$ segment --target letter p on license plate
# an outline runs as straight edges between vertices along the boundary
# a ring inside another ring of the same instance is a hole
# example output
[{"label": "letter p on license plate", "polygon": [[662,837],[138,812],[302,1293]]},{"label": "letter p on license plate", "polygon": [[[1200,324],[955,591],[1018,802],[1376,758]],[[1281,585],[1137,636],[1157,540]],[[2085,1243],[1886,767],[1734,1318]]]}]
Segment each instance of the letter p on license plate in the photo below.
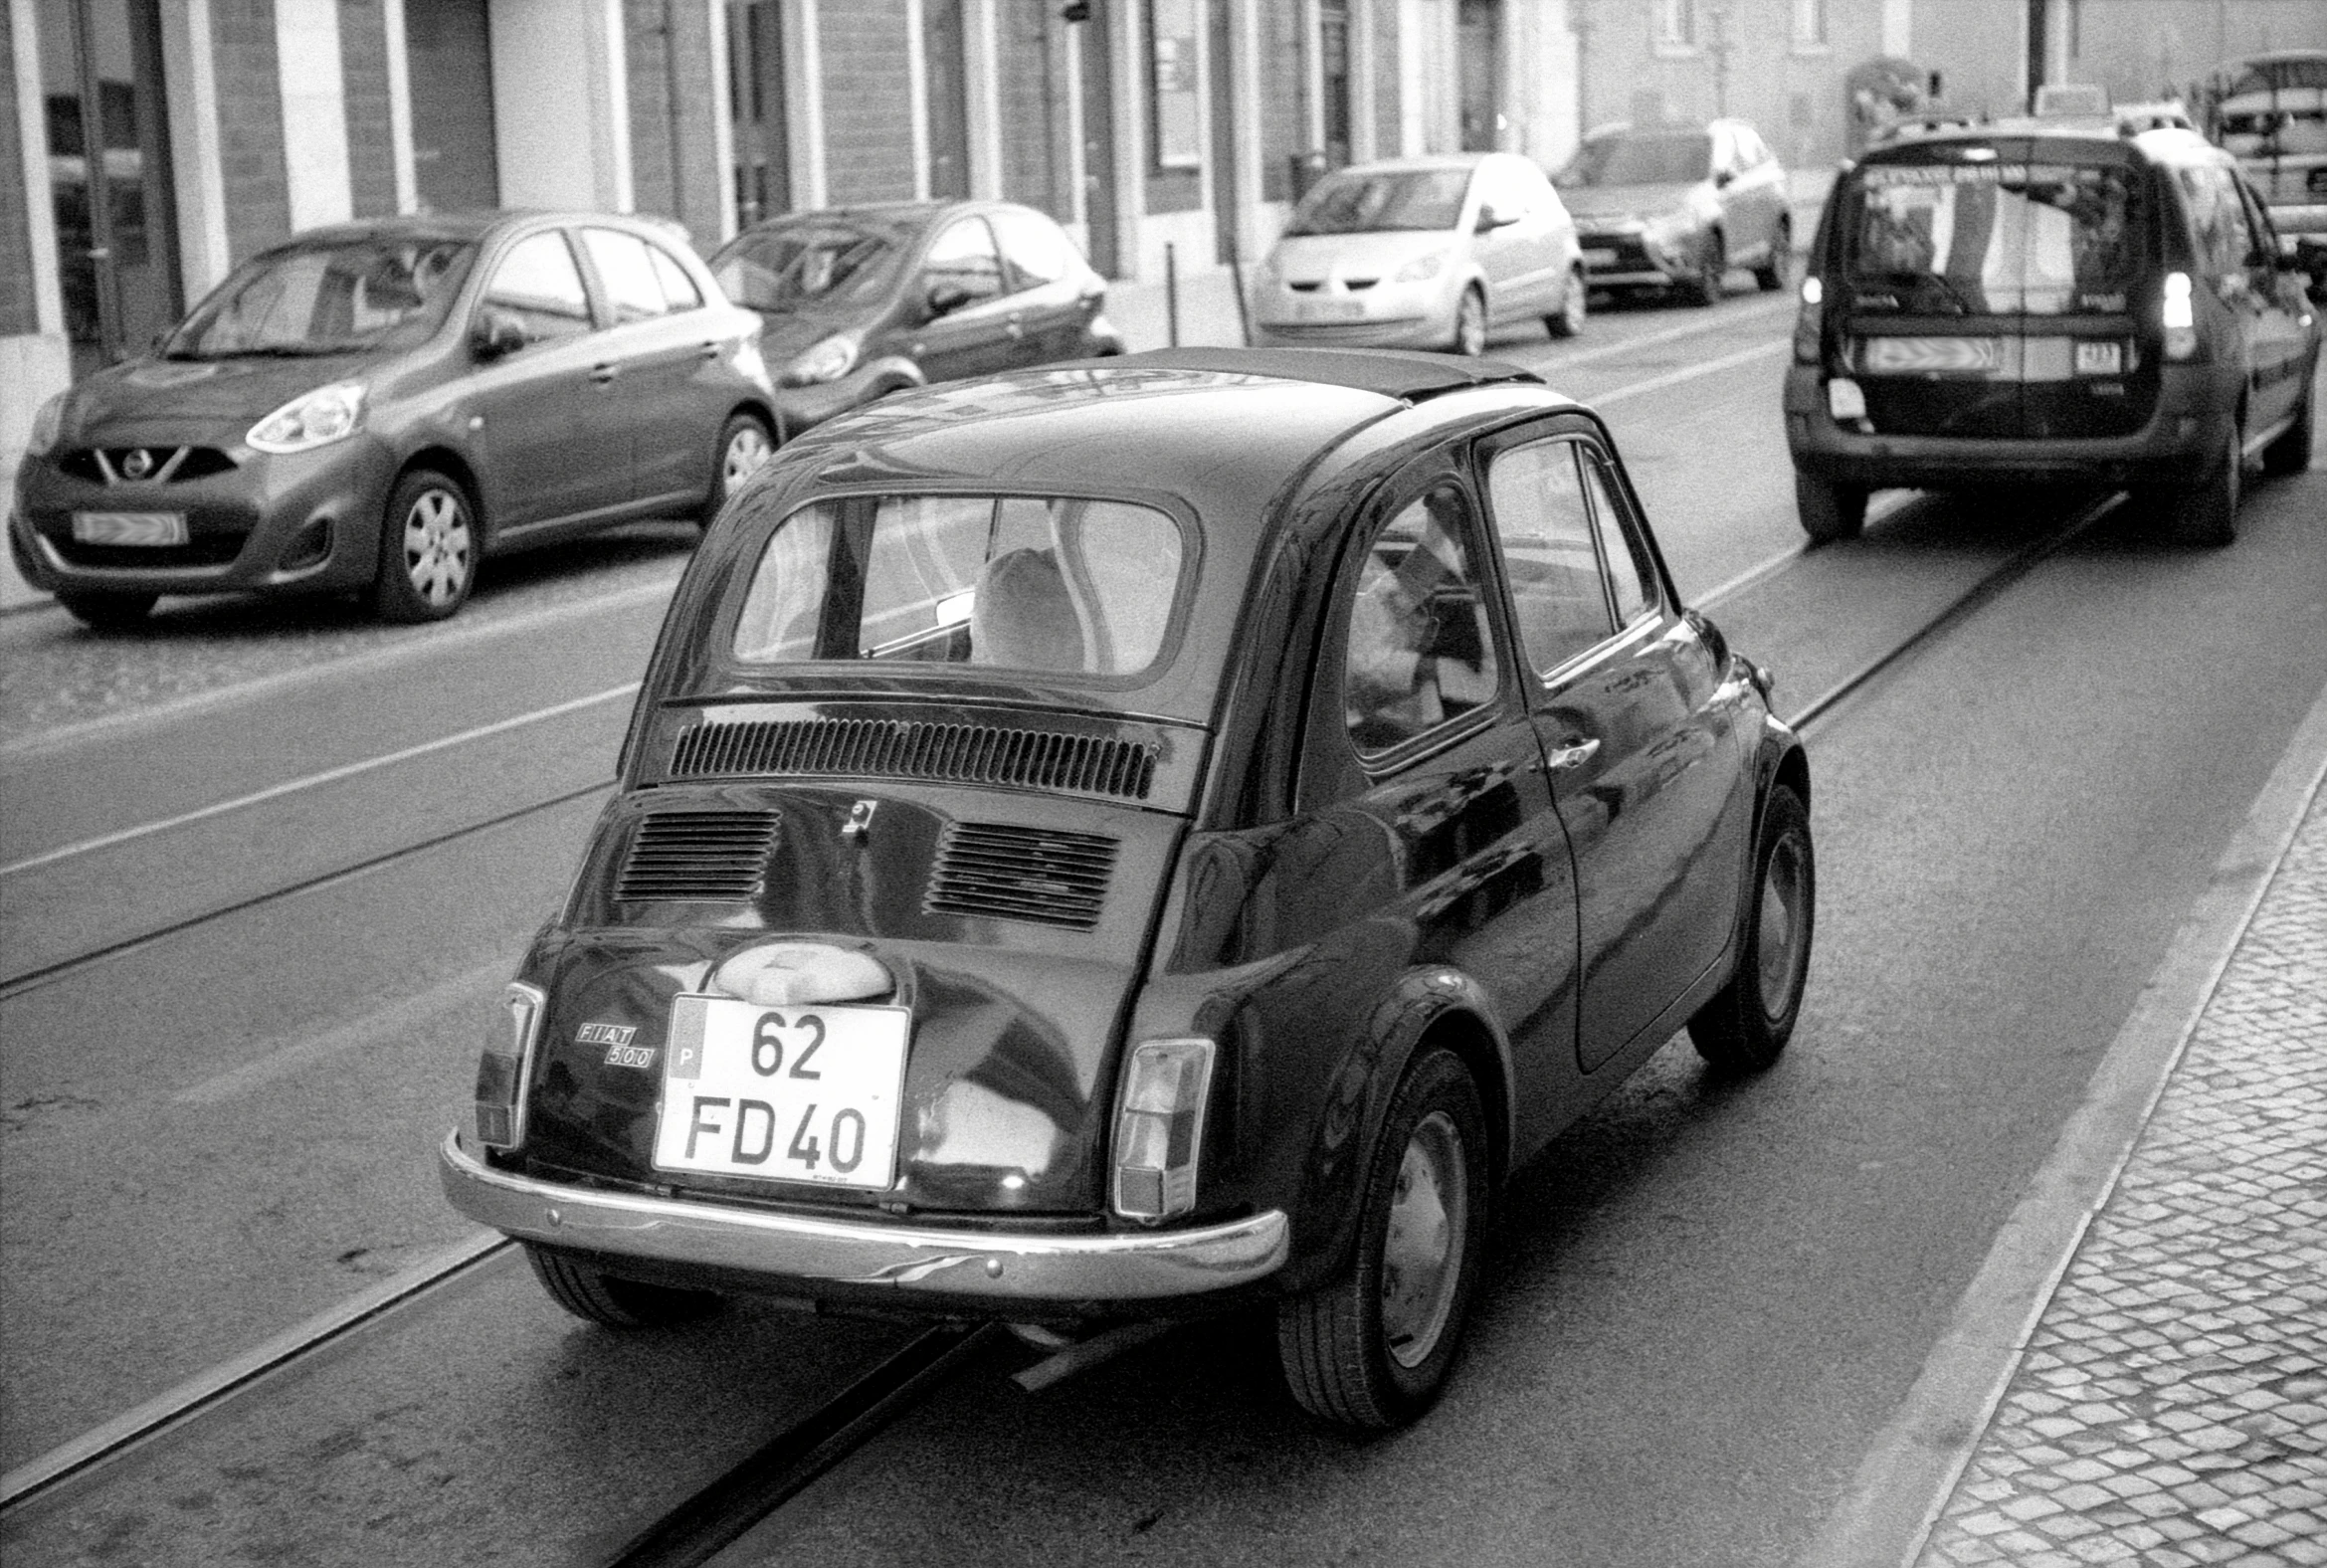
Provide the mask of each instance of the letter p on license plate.
[{"label": "letter p on license plate", "polygon": [[661,1170],[876,1189],[893,1186],[903,1076],[910,1026],[909,1009],[882,1006],[823,1005],[772,1008],[729,998],[684,994],[674,999],[653,1162]]}]

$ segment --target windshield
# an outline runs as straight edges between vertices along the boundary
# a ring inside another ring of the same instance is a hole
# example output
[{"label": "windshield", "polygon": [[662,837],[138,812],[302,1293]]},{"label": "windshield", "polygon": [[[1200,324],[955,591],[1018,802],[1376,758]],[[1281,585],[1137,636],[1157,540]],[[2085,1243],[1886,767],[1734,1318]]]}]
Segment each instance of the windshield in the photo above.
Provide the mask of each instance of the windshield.
[{"label": "windshield", "polygon": [[1173,611],[1182,557],[1180,530],[1170,517],[1147,506],[1102,499],[977,495],[883,495],[819,502],[787,517],[772,533],[752,574],[731,644],[735,659],[756,665],[832,659],[946,663],[1101,678],[1136,675],[1156,661]]},{"label": "windshield", "polygon": [[1471,170],[1458,167],[1365,172],[1340,171],[1321,180],[1301,202],[1284,232],[1288,236],[1448,230],[1457,225]]},{"label": "windshield", "polygon": [[1706,178],[1710,167],[1710,136],[1702,132],[1608,135],[1587,141],[1554,182],[1564,188],[1660,184],[1690,184]]},{"label": "windshield", "polygon": [[778,226],[743,235],[712,259],[712,272],[731,300],[761,311],[791,311],[808,305],[868,299],[884,290],[913,234],[904,226],[826,219]]},{"label": "windshield", "polygon": [[1890,296],[1902,310],[1945,313],[2055,314],[2073,310],[2121,310],[2139,268],[2148,227],[2133,172],[2124,166],[1966,163],[1864,165],[1850,182],[1842,211],[1846,269],[1859,284],[1856,301],[1865,309]]},{"label": "windshield", "polygon": [[303,356],[412,345],[425,340],[441,323],[475,257],[476,243],[465,239],[379,235],[294,244],[256,257],[239,269],[169,335],[162,352],[172,359],[200,359],[250,355]]}]

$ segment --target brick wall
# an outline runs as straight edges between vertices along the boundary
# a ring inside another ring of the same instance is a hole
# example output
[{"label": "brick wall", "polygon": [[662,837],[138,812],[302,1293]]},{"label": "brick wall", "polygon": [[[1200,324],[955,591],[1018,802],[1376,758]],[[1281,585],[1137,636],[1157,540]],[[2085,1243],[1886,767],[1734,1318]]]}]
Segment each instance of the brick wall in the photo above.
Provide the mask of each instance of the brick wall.
[{"label": "brick wall", "polygon": [[31,194],[19,181],[23,155],[15,73],[14,30],[4,13],[0,13],[0,337],[37,332],[38,326],[28,209]]},{"label": "brick wall", "polygon": [[1042,209],[1067,222],[1073,216],[1069,176],[1071,152],[1066,45],[1054,0],[1002,0],[997,20],[997,91],[1001,132],[1001,186],[1003,197]]},{"label": "brick wall", "polygon": [[852,4],[822,6],[819,16],[828,189],[832,204],[912,198],[914,192],[905,0],[852,0]]},{"label": "brick wall", "polygon": [[213,0],[212,23],[219,107],[221,158],[230,258],[237,264],[291,232],[283,135],[283,119],[273,0]]},{"label": "brick wall", "polygon": [[390,110],[386,30],[383,0],[339,0],[339,28],[345,115],[349,148],[351,212],[358,217],[393,214],[397,209]]}]

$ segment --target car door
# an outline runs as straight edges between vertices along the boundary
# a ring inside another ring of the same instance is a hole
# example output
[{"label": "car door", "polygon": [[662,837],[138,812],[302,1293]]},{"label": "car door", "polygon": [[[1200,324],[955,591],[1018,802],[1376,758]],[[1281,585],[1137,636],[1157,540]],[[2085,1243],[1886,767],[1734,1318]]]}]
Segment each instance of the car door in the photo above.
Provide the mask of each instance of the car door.
[{"label": "car door", "polygon": [[[706,360],[717,354],[717,344],[687,312],[702,307],[701,294],[672,258],[657,268],[652,243],[631,232],[587,224],[578,230],[583,250],[613,319],[605,335],[605,356],[616,372],[604,390],[620,410],[631,444],[632,487],[625,499],[676,504],[702,496],[706,463],[727,409],[708,396],[697,378]],[[684,290],[677,301],[670,296],[673,285]]]},{"label": "car door", "polygon": [[[1609,451],[1588,421],[1568,418],[1497,439],[1484,460],[1491,505],[1498,519],[1533,518],[1530,530],[1513,521],[1505,541],[1518,631],[1539,676],[1532,716],[1576,867],[1581,980],[1576,1050],[1581,1067],[1595,1069],[1642,1035],[1719,958],[1734,931],[1751,826],[1752,792],[1745,760],[1744,706],[1692,622],[1671,601]],[[1531,533],[1534,543],[1522,552],[1514,541]]]},{"label": "car door", "polygon": [[[1451,965],[1486,987],[1509,1036],[1523,1085],[1565,1066],[1575,1030],[1576,901],[1571,861],[1540,758],[1470,483],[1441,458],[1387,486],[1337,568],[1328,647],[1311,709],[1322,749],[1356,759],[1357,792],[1328,813],[1342,857],[1373,858],[1385,880],[1370,887],[1346,879],[1344,903],[1372,925],[1404,929],[1406,963]],[[1521,1105],[1542,1103],[1522,1087]]]},{"label": "car door", "polygon": [[[1732,181],[1741,222],[1732,239],[1732,258],[1749,265],[1765,263],[1782,242],[1782,231],[1788,216],[1786,183],[1783,169],[1753,126],[1739,124],[1734,128],[1737,165]],[[1749,243],[1742,253],[1733,247]]]},{"label": "car door", "polygon": [[910,301],[923,312],[923,322],[912,335],[911,354],[931,383],[996,374],[1020,362],[1022,331],[1012,319],[1012,303],[1006,290],[1001,259],[985,219],[967,215],[948,224],[931,240]]},{"label": "car door", "polygon": [[2252,388],[2248,405],[2260,417],[2249,417],[2249,432],[2280,421],[2297,409],[2309,377],[2310,314],[2301,275],[2278,270],[2279,241],[2266,209],[2251,185],[2234,173],[2243,201],[2251,243],[2247,256],[2248,293],[2253,301]]},{"label": "car door", "polygon": [[1501,323],[1545,313],[1545,283],[1554,244],[1550,214],[1530,199],[1531,193],[1513,177],[1512,169],[1496,157],[1483,159],[1473,179],[1476,206],[1472,238],[1473,254],[1487,281],[1490,319]]},{"label": "car door", "polygon": [[1103,294],[1083,294],[1080,268],[1070,240],[1049,218],[1027,209],[1001,208],[988,213],[1003,260],[1010,308],[1006,320],[1018,328],[1015,363],[1034,364],[1080,356],[1086,352],[1088,321],[1096,314]]},{"label": "car door", "polygon": [[480,462],[478,470],[485,510],[495,537],[618,503],[632,494],[632,447],[612,385],[616,378],[580,268],[564,230],[551,228],[519,237],[495,259],[472,323],[515,322],[523,343],[479,364],[464,401]]},{"label": "car door", "polygon": [[2204,331],[2212,314],[2225,336],[2215,352],[2242,366],[2246,431],[2258,430],[2280,419],[2291,400],[2280,364],[2281,346],[2274,331],[2279,276],[2271,265],[2257,266],[2259,242],[2238,177],[2228,165],[2204,164],[2176,170],[2191,216],[2199,276],[2196,286],[2220,302],[2220,311],[2203,311],[2199,324]]}]

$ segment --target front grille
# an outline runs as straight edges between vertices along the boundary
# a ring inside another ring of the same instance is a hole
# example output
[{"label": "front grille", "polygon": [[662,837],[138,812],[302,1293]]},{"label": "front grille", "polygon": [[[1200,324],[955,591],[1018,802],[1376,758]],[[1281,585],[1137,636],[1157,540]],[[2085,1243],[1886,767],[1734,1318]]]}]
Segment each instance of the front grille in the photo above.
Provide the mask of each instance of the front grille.
[{"label": "front grille", "polygon": [[242,533],[196,533],[183,545],[153,546],[90,544],[67,537],[49,536],[49,541],[63,559],[73,566],[97,569],[140,569],[221,566],[230,564],[239,556],[248,536]]},{"label": "front grille", "polygon": [[1610,260],[1591,264],[1591,271],[1609,273],[1629,273],[1654,270],[1654,264],[1649,257],[1643,242],[1636,237],[1621,235],[1580,235],[1580,245],[1589,250],[1605,250],[1614,253]]},{"label": "front grille", "polygon": [[615,898],[628,901],[667,900],[738,901],[750,898],[760,888],[777,830],[778,814],[770,811],[690,811],[652,814],[639,821],[618,881]]},{"label": "front grille", "polygon": [[234,470],[237,466],[232,457],[221,449],[197,446],[154,446],[83,449],[58,458],[58,467],[69,475],[94,485],[186,483]]},{"label": "front grille", "polygon": [[924,902],[926,912],[989,916],[1089,930],[1099,919],[1118,847],[1117,841],[1101,836],[1004,825],[957,823],[946,829]]},{"label": "front grille", "polygon": [[841,775],[1008,785],[1145,800],[1152,787],[1160,750],[1154,743],[995,725],[907,720],[814,719],[703,723],[683,731],[675,748],[670,772],[674,778],[730,775]]}]

